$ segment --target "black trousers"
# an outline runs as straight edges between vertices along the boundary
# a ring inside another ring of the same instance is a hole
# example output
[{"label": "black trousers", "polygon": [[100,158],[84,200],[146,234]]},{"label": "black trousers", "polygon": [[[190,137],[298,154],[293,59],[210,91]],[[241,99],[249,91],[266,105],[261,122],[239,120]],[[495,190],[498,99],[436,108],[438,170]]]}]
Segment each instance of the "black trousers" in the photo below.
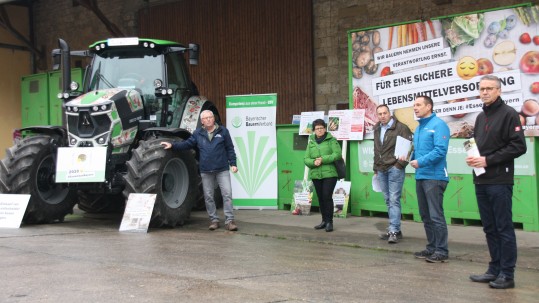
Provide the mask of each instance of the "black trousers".
[{"label": "black trousers", "polygon": [[319,205],[320,212],[322,217],[322,221],[329,223],[333,223],[333,211],[334,205],[332,195],[337,182],[337,177],[330,177],[332,178],[316,179],[312,180],[318,197]]}]

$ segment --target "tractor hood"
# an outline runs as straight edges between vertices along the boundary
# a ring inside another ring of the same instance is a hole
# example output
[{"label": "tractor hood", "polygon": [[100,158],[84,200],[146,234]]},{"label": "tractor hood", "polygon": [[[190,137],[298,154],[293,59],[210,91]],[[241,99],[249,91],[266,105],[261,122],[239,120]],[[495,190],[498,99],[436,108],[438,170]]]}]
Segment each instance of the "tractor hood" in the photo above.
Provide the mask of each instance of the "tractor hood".
[{"label": "tractor hood", "polygon": [[85,107],[105,105],[110,105],[110,103],[124,99],[126,100],[133,111],[135,111],[142,108],[142,101],[139,92],[135,90],[115,88],[111,88],[113,89],[96,90],[80,96],[70,101],[65,104],[66,108],[69,107]]}]

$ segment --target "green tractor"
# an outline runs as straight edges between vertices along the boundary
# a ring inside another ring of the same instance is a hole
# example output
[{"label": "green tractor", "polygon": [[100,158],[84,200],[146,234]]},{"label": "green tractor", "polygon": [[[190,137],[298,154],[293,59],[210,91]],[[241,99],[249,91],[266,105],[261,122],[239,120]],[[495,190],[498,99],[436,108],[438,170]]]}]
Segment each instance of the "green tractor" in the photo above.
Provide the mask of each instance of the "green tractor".
[{"label": "green tractor", "polygon": [[[159,143],[163,141],[186,140],[200,124],[200,112],[211,109],[219,122],[219,114],[214,104],[198,94],[197,89],[189,76],[186,59],[188,53],[190,64],[197,64],[199,47],[195,44],[184,45],[170,41],[136,38],[112,38],[91,44],[89,50],[71,51],[65,41],[59,39],[59,48],[53,51],[53,70],[62,67],[62,91],[57,95],[63,102],[63,126],[36,126],[20,129],[21,137],[6,151],[6,155],[0,164],[0,192],[12,194],[29,194],[31,197],[22,222],[29,224],[63,221],[65,216],[73,211],[75,204],[84,211],[96,213],[124,209],[126,200],[131,193],[155,194],[156,198],[150,226],[155,227],[181,225],[189,217],[192,207],[202,199],[196,151],[165,151]],[[70,81],[70,56],[80,56],[92,58],[85,70],[83,84]]]}]

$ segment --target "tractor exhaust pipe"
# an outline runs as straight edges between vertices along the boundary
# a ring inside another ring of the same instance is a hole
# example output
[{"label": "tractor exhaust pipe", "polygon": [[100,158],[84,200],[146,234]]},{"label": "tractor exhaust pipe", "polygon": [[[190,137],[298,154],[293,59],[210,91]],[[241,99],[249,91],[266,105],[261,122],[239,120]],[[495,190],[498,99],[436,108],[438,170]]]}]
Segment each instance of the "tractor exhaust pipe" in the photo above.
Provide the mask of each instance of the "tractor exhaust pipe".
[{"label": "tractor exhaust pipe", "polygon": [[60,53],[62,73],[62,86],[63,94],[67,94],[71,91],[70,87],[71,79],[70,54],[70,50],[68,44],[62,39],[58,39],[58,44],[60,49]]}]

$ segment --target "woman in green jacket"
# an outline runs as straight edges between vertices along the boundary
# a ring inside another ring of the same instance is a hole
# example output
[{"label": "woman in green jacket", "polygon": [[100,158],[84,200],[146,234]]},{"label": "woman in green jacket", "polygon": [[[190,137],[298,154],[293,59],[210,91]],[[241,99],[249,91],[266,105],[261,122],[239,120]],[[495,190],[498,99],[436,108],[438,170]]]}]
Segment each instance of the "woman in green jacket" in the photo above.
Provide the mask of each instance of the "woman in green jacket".
[{"label": "woman in green jacket", "polygon": [[333,231],[333,200],[332,196],[337,180],[338,175],[334,163],[334,161],[342,157],[341,147],[337,141],[326,129],[326,123],[321,119],[316,119],[313,123],[314,134],[310,135],[304,158],[305,165],[310,168],[310,177],[313,182],[319,201],[319,207],[323,221],[318,225],[314,229],[325,229],[327,233]]}]

